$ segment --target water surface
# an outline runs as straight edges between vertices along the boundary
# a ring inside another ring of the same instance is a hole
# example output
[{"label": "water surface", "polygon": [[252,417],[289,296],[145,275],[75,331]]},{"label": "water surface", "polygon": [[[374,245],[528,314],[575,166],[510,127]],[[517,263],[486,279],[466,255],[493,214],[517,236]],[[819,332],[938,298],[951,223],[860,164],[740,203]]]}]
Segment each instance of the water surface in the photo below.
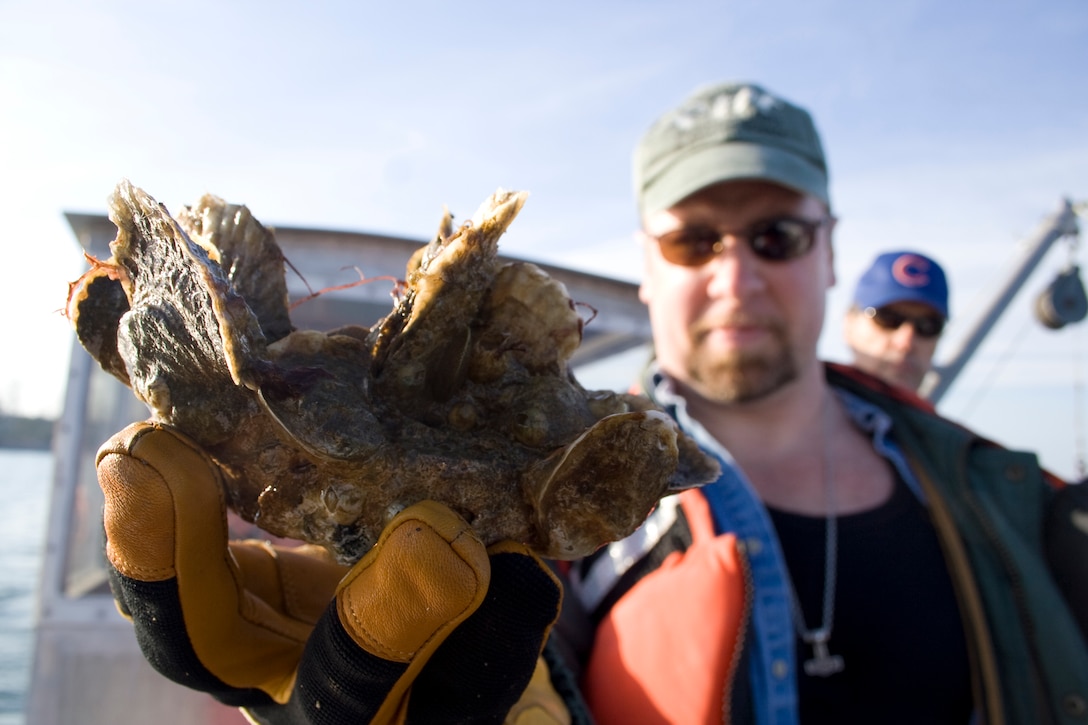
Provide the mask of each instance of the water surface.
[{"label": "water surface", "polygon": [[45,538],[45,529],[52,472],[52,454],[48,451],[0,449],[0,503],[4,516],[4,525],[0,527],[0,725],[24,725],[23,710],[32,661],[33,630],[36,614],[38,581]]}]

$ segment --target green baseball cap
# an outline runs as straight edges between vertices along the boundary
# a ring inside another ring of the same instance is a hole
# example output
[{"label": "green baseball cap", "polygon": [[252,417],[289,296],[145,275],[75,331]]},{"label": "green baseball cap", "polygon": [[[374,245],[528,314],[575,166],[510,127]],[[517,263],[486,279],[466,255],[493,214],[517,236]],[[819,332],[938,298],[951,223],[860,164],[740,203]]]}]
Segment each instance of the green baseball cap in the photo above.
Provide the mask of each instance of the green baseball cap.
[{"label": "green baseball cap", "polygon": [[751,83],[725,83],[699,89],[678,107],[659,118],[643,136],[634,153],[634,185],[640,213],[646,213],[668,208],[700,189],[721,181],[751,179],[771,181],[818,198],[830,207],[827,168],[820,138],[810,115],[807,111]]}]

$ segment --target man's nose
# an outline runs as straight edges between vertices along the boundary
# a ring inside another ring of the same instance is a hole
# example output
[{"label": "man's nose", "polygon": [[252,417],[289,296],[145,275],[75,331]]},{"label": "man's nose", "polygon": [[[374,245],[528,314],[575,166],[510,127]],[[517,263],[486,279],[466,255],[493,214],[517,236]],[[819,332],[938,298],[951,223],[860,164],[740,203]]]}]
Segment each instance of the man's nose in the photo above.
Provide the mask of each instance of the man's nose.
[{"label": "man's nose", "polygon": [[713,294],[739,297],[763,288],[765,284],[760,263],[753,253],[745,247],[746,243],[743,237],[736,237],[732,235],[725,235],[722,239],[723,249],[711,260],[706,264],[711,275],[710,290]]},{"label": "man's nose", "polygon": [[897,329],[892,332],[892,339],[895,345],[898,349],[907,350],[914,346],[917,340],[917,334],[913,324],[908,321],[904,321]]}]

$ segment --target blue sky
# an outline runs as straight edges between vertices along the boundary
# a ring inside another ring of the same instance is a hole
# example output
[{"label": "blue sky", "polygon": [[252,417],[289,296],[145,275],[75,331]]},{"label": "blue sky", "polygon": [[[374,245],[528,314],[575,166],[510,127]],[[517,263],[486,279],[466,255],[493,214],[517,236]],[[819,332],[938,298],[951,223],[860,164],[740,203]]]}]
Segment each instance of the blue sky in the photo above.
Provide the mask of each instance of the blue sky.
[{"label": "blue sky", "polygon": [[[7,274],[1,289],[7,355],[0,356],[0,409],[51,416],[59,410],[72,336],[58,309],[83,264],[63,211],[104,213],[106,198],[120,178],[128,178],[173,209],[208,191],[246,205],[266,223],[372,231],[424,238],[432,233],[443,204],[464,218],[497,186],[529,190],[531,199],[504,241],[504,252],[633,280],[639,276],[629,169],[631,148],[653,118],[705,82],[752,79],[812,110],[831,163],[838,276],[821,350],[829,359],[846,359],[838,321],[857,275],[879,251],[913,247],[937,257],[950,273],[953,321],[938,358],[1011,269],[1023,240],[1065,199],[1088,200],[1088,5],[1082,0],[751,1],[497,2],[172,2],[0,0],[0,207]],[[1031,299],[1071,257],[1055,248],[942,402],[942,411],[1007,445],[1038,450],[1049,468],[1073,476],[1079,423],[1088,409],[1080,391],[1088,350],[1084,324],[1053,333],[1032,322]]]}]

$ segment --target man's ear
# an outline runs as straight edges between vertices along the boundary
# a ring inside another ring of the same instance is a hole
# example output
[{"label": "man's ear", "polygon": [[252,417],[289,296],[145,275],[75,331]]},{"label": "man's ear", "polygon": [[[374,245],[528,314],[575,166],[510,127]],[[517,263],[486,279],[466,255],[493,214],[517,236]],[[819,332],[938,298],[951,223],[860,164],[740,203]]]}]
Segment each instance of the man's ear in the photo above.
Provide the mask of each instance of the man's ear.
[{"label": "man's ear", "polygon": [[650,251],[648,246],[651,242],[650,238],[643,231],[639,230],[634,233],[635,240],[639,247],[643,260],[643,271],[639,288],[638,293],[639,300],[644,304],[649,304],[653,295],[653,276],[651,273],[651,269],[649,257]]},{"label": "man's ear", "polygon": [[833,233],[838,219],[832,215],[827,223],[827,242],[828,256],[827,263],[829,266],[829,280],[828,289],[832,288],[837,284],[837,280],[835,272],[834,259],[834,250]]}]

